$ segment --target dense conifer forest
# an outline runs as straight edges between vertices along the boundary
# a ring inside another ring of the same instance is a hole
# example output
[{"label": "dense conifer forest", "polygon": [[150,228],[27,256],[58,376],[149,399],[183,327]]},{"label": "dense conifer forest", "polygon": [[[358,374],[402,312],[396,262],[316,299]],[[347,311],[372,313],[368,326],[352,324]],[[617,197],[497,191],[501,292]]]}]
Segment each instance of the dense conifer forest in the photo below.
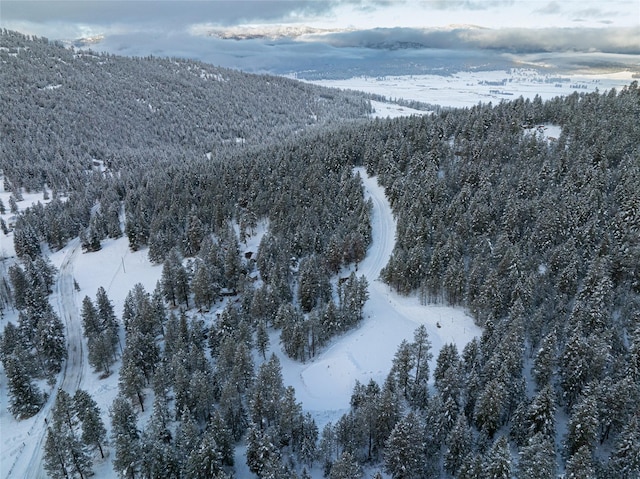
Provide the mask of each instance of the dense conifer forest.
[{"label": "dense conifer forest", "polygon": [[[619,91],[574,94],[546,102],[523,99],[392,120],[364,120],[371,107],[364,96],[309,86],[277,77],[254,76],[178,59],[126,58],[69,50],[51,42],[5,31],[0,36],[1,127],[0,164],[14,203],[27,191],[42,191],[53,198],[18,214],[13,231],[17,259],[2,286],[3,307],[20,310],[18,324],[9,323],[1,335],[0,350],[13,416],[26,419],[37,412],[46,398],[35,381],[56,376],[65,357],[63,325],[47,302],[57,275],[46,256],[77,236],[88,255],[106,239],[126,236],[131,250],[147,250],[150,260],[162,266],[162,278],[153,292],[138,284],[126,297],[124,311],[114,311],[104,288],[82,301],[81,318],[91,366],[105,376],[119,374],[119,395],[108,411],[99,412],[87,392],[58,394],[45,448],[45,468],[51,477],[85,477],[108,446],[119,477],[234,477],[234,447],[246,443],[246,464],[260,478],[305,477],[319,469],[330,479],[361,478],[364,470],[394,478],[583,478],[638,477],[640,471],[640,101],[637,81]],[[283,351],[294,360],[309,361],[334,337],[358,325],[369,293],[366,279],[354,273],[338,281],[340,267],[362,261],[371,242],[370,208],[354,166],[364,166],[384,187],[397,219],[396,247],[381,279],[403,294],[466,308],[484,332],[459,352],[453,344],[434,352],[424,327],[399,346],[385,383],[356,384],[349,413],[320,430],[283,381],[279,358],[266,355],[270,332],[278,331]],[[238,244],[261,224],[269,225],[256,254],[244,257]],[[552,139],[535,133],[536,125],[558,125],[562,134]],[[233,294],[218,317],[205,316],[217,302]],[[146,424],[137,424],[137,417],[150,410]]]}]

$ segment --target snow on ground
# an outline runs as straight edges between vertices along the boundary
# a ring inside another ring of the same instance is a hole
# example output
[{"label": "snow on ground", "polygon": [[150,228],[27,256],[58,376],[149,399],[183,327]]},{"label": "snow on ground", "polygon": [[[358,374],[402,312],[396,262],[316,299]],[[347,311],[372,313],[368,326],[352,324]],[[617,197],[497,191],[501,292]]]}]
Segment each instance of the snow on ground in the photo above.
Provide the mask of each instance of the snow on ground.
[{"label": "snow on ground", "polygon": [[[73,394],[77,388],[85,389],[93,396],[102,412],[106,429],[111,430],[107,414],[110,406],[117,393],[117,372],[102,380],[88,364],[86,348],[75,348],[78,343],[84,345],[79,314],[82,300],[87,295],[94,301],[98,287],[104,287],[113,304],[116,315],[120,317],[126,296],[136,283],[141,283],[148,292],[152,292],[161,274],[162,267],[151,264],[147,258],[147,251],[130,252],[126,236],[115,240],[104,240],[101,251],[81,254],[77,238],[61,250],[52,254],[50,258],[59,271],[58,287],[49,300],[65,323],[67,339],[72,346],[69,351],[69,357],[65,365],[65,379],[55,384]],[[2,438],[0,444],[0,473],[2,478],[30,478],[43,477],[42,454],[46,425],[44,421],[53,405],[53,395],[47,402],[41,411],[32,418],[17,422],[7,410],[6,393],[6,378],[2,375],[2,401],[0,413],[0,430]],[[96,477],[107,478],[116,476],[111,467],[111,457],[101,463],[97,459],[94,465]],[[73,289],[73,280],[78,283],[79,291]]]},{"label": "snow on ground", "polygon": [[633,81],[631,72],[614,72],[607,74],[589,75],[585,74],[565,75],[546,74],[534,69],[511,69],[513,70],[461,72],[450,75],[419,75],[368,77],[358,77],[342,80],[318,80],[309,82],[315,84],[382,95],[391,101],[399,98],[450,107],[470,107],[481,103],[497,103],[503,100],[512,100],[519,97],[532,98],[538,95],[544,100],[577,92],[605,91],[614,88],[619,89]]},{"label": "snow on ground", "polygon": [[526,134],[531,134],[536,135],[541,138],[549,142],[557,141],[561,134],[562,130],[561,126],[553,124],[545,123],[546,124],[532,126],[524,130]]},{"label": "snow on ground", "polygon": [[[455,343],[460,351],[474,337],[482,332],[462,309],[436,305],[421,305],[418,298],[401,296],[393,291],[379,279],[380,270],[387,264],[395,242],[396,223],[382,187],[378,185],[375,177],[368,177],[363,169],[358,169],[365,186],[366,196],[371,198],[373,203],[372,222],[372,245],[356,273],[367,275],[370,298],[363,309],[365,318],[359,327],[335,339],[330,346],[308,363],[300,363],[287,358],[279,349],[275,348],[282,364],[285,384],[295,386],[297,399],[302,402],[303,408],[313,415],[320,429],[329,421],[334,422],[348,409],[352,391],[356,381],[365,383],[373,379],[382,385],[390,369],[395,352],[403,339],[412,340],[414,330],[421,324],[426,325],[433,347],[432,371],[438,351],[445,343]],[[272,350],[275,344],[272,337]]]},{"label": "snow on ground", "polygon": [[[427,326],[433,346],[434,359],[443,344],[454,341],[461,350],[468,341],[481,332],[461,309],[432,305],[424,306],[414,297],[404,297],[397,294],[379,280],[380,270],[387,262],[394,245],[396,224],[382,188],[360,168],[367,194],[373,201],[372,224],[373,242],[364,261],[360,264],[357,273],[368,277],[370,298],[364,309],[365,318],[359,327],[337,338],[311,362],[299,363],[286,357],[278,344],[277,333],[272,334],[271,349],[280,357],[285,385],[295,386],[297,398],[314,417],[320,428],[330,421],[335,422],[347,409],[355,380],[365,383],[372,379],[382,384],[389,370],[394,355],[402,339],[412,340],[415,328],[422,323]],[[136,283],[141,283],[150,293],[160,277],[162,267],[149,263],[146,250],[135,252],[129,251],[127,239],[105,240],[99,252],[81,254],[76,240],[62,250],[51,255],[52,263],[66,275],[67,281],[75,280],[80,289],[72,293],[59,289],[50,299],[61,315],[72,315],[79,322],[78,312],[84,295],[94,299],[98,286],[103,286],[112,302],[117,316],[121,315],[125,297]],[[6,409],[6,384],[2,384],[2,410],[0,414],[0,454],[2,458],[0,469],[2,478],[40,477],[42,469],[31,464],[34,458],[41,458],[37,448],[43,444],[46,417],[51,405],[33,418],[22,421],[15,421]],[[117,373],[101,380],[86,364],[86,351],[80,351],[83,359],[75,368],[82,374],[73,381],[93,396],[104,415],[105,426],[110,429],[107,412],[117,393]],[[115,477],[109,456],[106,461],[93,463],[96,477],[107,478]],[[261,221],[255,234],[247,242],[246,249],[255,251],[258,241],[268,226]],[[237,465],[239,475],[246,469],[244,463]],[[67,304],[70,296],[74,304]],[[75,387],[68,384],[65,389]]]},{"label": "snow on ground", "polygon": [[421,115],[430,114],[431,112],[422,110],[418,110],[396,104],[372,100],[371,103],[374,111],[371,115],[372,118],[394,118],[415,115]]},{"label": "snow on ground", "polygon": [[[0,477],[7,477],[16,458],[27,449],[27,454],[34,450],[38,443],[31,439],[38,436],[38,432],[43,429],[42,421],[45,415],[38,415],[34,418],[24,421],[16,421],[8,410],[7,384],[2,365],[0,362]],[[15,252],[12,232],[6,235],[0,231],[0,266],[2,275],[6,277],[6,272],[15,260]],[[1,217],[10,228],[15,218],[14,214],[10,212],[9,199],[12,192],[4,188],[4,177],[0,175],[0,199],[3,203],[6,211]],[[38,202],[47,203],[42,192],[32,193],[23,192],[23,200],[17,202],[18,210],[22,211]],[[7,323],[17,321],[17,311],[10,309],[2,312],[0,319],[0,333]],[[13,474],[12,477],[24,477],[24,474]],[[44,383],[43,389],[49,387]]]}]

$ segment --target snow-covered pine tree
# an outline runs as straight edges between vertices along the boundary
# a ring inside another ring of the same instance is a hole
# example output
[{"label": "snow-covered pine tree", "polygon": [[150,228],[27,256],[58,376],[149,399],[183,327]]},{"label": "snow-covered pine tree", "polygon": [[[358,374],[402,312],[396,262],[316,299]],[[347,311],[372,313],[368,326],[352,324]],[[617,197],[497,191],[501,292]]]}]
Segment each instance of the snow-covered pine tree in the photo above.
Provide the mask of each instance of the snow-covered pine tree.
[{"label": "snow-covered pine tree", "polygon": [[387,441],[384,456],[385,471],[395,479],[417,479],[423,477],[427,464],[427,458],[424,452],[424,440],[425,434],[424,425],[420,417],[412,412],[410,412],[396,424]]},{"label": "snow-covered pine tree", "polygon": [[128,399],[122,395],[118,395],[115,399],[110,409],[111,425],[111,437],[115,452],[115,456],[113,460],[113,467],[120,477],[127,479],[135,479],[141,464],[141,441],[140,434],[137,428],[137,416]]},{"label": "snow-covered pine tree", "polygon": [[80,422],[82,431],[81,438],[82,443],[89,448],[96,449],[100,452],[101,459],[105,457],[103,446],[107,444],[106,431],[101,416],[101,412],[96,402],[87,391],[78,389],[73,396],[73,410]]}]

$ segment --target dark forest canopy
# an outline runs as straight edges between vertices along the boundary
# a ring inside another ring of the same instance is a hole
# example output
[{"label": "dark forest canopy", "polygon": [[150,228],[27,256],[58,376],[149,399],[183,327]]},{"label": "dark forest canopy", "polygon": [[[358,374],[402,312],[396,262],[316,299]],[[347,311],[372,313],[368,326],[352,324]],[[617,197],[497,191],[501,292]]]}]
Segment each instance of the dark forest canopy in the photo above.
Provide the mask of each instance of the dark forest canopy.
[{"label": "dark forest canopy", "polygon": [[[31,276],[29,266],[45,240],[54,250],[81,232],[86,251],[97,249],[104,238],[126,234],[131,248],[148,248],[150,259],[163,264],[163,282],[152,296],[139,287],[129,294],[123,316],[127,339],[120,376],[122,396],[113,404],[112,425],[130,433],[132,443],[116,443],[116,467],[149,473],[160,444],[177,478],[206,459],[212,471],[231,471],[230,444],[246,437],[248,467],[260,475],[282,476],[318,461],[330,478],[366,464],[383,469],[393,477],[557,477],[636,477],[640,471],[638,404],[640,400],[640,128],[640,90],[635,82],[619,91],[574,94],[546,102],[522,99],[394,120],[352,121],[290,136],[286,133],[308,126],[310,103],[327,109],[312,111],[319,121],[357,118],[369,108],[360,97],[315,89],[282,79],[255,77],[180,60],[129,59],[80,53],[5,32],[0,58],[23,66],[29,87],[15,80],[4,102],[18,117],[3,116],[3,166],[13,189],[51,187],[70,194],[69,199],[31,208],[19,216],[14,235],[26,272],[14,270],[14,287]],[[367,284],[353,275],[335,292],[330,281],[342,265],[360,261],[370,242],[369,208],[353,167],[363,165],[384,186],[398,222],[396,247],[382,279],[402,293],[467,308],[484,331],[462,351],[448,344],[438,353],[431,383],[424,362],[429,353],[429,341],[419,329],[413,341],[401,343],[385,384],[356,385],[348,414],[319,432],[283,383],[275,356],[254,368],[251,348],[263,355],[267,328],[280,329],[283,350],[294,359],[307,360],[333,336],[359,323]],[[165,306],[206,310],[224,289],[240,295],[211,326],[166,312]],[[204,458],[164,433],[167,411],[180,428],[195,430],[196,442],[215,441],[217,457]],[[240,259],[239,240],[263,218],[270,224],[254,260]],[[155,411],[141,440],[128,426],[153,389]],[[71,112],[91,111],[93,98],[101,98],[101,135]],[[77,93],[59,97],[69,76],[77,85],[87,71],[97,76]],[[5,330],[2,353],[11,365],[20,333]],[[223,90],[232,78],[255,93],[236,102],[237,91]],[[546,138],[528,127],[549,124],[561,128],[558,139]],[[87,174],[89,158],[105,159],[108,172]],[[234,130],[243,111],[259,116],[245,131]],[[54,171],[46,151],[71,159]],[[131,444],[146,452],[123,463]],[[31,88],[30,101],[18,102],[20,88]],[[245,137],[246,147],[228,146],[225,140]],[[127,75],[149,85],[136,92]],[[257,271],[262,281],[255,288],[246,278]],[[219,88],[226,92],[215,101],[206,95]],[[285,96],[297,105],[282,114]],[[269,407],[275,397],[286,399],[279,408]],[[67,72],[57,80],[50,76],[57,68]],[[181,120],[195,127],[180,134]],[[240,224],[240,238],[230,225]]]}]

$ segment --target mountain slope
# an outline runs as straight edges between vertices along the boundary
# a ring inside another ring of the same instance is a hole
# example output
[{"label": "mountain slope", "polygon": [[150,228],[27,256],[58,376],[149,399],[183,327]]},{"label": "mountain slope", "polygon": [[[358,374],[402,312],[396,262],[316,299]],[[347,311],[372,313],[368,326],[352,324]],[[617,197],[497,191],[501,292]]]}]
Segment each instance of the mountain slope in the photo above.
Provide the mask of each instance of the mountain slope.
[{"label": "mountain slope", "polygon": [[75,182],[80,172],[90,168],[92,159],[104,161],[108,167],[116,169],[164,160],[178,161],[211,153],[215,156],[238,146],[262,145],[282,140],[295,132],[341,119],[361,117],[370,111],[369,102],[362,95],[312,86],[280,77],[251,75],[188,60],[153,58],[129,58],[63,48],[60,44],[5,31],[0,33],[0,83],[4,86],[0,107],[1,156],[0,167],[11,180],[29,189],[39,190],[43,184],[62,189]]}]

